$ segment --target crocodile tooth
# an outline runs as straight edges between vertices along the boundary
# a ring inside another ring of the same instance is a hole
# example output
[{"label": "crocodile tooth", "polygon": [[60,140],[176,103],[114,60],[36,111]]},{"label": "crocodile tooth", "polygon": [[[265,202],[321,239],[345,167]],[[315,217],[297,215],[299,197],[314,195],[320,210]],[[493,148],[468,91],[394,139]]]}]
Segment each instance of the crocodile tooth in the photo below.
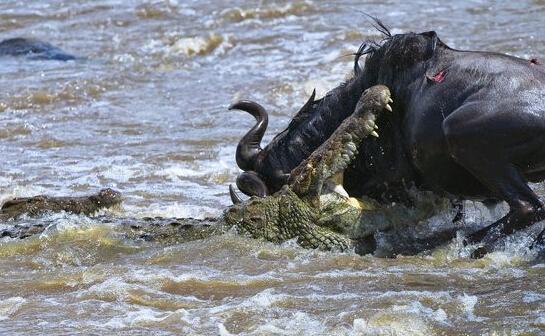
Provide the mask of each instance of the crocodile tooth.
[{"label": "crocodile tooth", "polygon": [[387,103],[393,103],[393,101],[390,96],[387,100]]},{"label": "crocodile tooth", "polygon": [[388,103],[385,107],[385,109],[391,112],[392,112],[392,109],[390,105]]},{"label": "crocodile tooth", "polygon": [[377,132],[376,131],[373,131],[369,134],[371,135],[378,138],[379,136]]},{"label": "crocodile tooth", "polygon": [[343,196],[348,198],[349,196],[347,192],[344,188],[342,184],[338,184],[334,187],[333,191]]}]

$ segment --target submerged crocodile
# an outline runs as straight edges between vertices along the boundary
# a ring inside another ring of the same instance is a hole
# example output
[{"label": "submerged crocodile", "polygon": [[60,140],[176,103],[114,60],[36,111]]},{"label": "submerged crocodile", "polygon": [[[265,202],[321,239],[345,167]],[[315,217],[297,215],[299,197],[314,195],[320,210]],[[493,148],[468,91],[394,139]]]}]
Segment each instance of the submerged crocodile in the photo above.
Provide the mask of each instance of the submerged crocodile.
[{"label": "submerged crocodile", "polygon": [[[343,121],[331,137],[290,173],[287,184],[274,194],[263,197],[253,197],[243,202],[231,186],[231,196],[235,204],[226,210],[222,218],[205,220],[154,218],[138,219],[98,218],[102,222],[116,222],[127,237],[148,240],[180,242],[204,238],[224,232],[233,227],[240,233],[271,242],[280,243],[294,239],[303,247],[315,249],[343,251],[354,248],[361,254],[372,252],[375,248],[374,233],[430,217],[439,207],[433,202],[424,207],[412,208],[394,205],[384,206],[370,199],[357,199],[349,197],[342,185],[343,172],[357,156],[357,149],[367,136],[378,136],[375,120],[383,110],[389,111],[392,102],[388,88],[380,84],[366,90],[361,96],[352,115]],[[18,214],[25,209],[32,214],[62,210],[78,213],[87,213],[96,208],[96,195],[85,198],[53,198],[41,197],[7,202],[6,210],[13,209]],[[45,224],[33,225],[18,225],[0,232],[0,236],[24,238],[42,232],[45,228]],[[453,230],[435,236],[431,245],[429,239],[423,242],[413,241],[413,253],[436,245],[453,237]],[[111,190],[101,193],[104,206],[120,201],[120,195]],[[28,203],[34,206],[23,207]]]}]

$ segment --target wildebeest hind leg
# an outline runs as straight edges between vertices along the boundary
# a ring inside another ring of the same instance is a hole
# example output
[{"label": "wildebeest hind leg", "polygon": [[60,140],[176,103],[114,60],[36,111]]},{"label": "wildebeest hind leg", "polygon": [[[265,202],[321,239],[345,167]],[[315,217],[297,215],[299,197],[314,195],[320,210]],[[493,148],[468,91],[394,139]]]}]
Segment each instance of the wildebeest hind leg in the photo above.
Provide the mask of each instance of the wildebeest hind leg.
[{"label": "wildebeest hind leg", "polygon": [[478,249],[473,253],[472,257],[479,258],[485,255],[489,250],[491,245],[501,236],[511,234],[520,229],[522,229],[544,218],[545,218],[545,212],[542,204],[536,195],[529,187],[526,181],[520,172],[513,164],[497,162],[486,162],[486,159],[479,159],[473,164],[466,162],[466,168],[472,172],[481,182],[487,186],[499,197],[507,202],[510,206],[510,210],[508,214],[494,223],[470,235],[467,239],[469,243],[479,242],[484,240],[484,246]]},{"label": "wildebeest hind leg", "polygon": [[484,241],[484,246],[474,252],[473,257],[479,258],[485,255],[495,241],[503,235],[511,234],[517,230],[524,228],[544,218],[545,214],[542,203],[528,185],[526,180],[518,168],[513,164],[502,159],[502,155],[487,148],[480,148],[478,139],[467,135],[461,136],[452,136],[447,136],[450,152],[457,162],[465,168],[490,190],[499,199],[505,200],[511,209],[508,214],[491,225],[475,232],[467,237],[468,243],[474,243]]},{"label": "wildebeest hind leg", "polygon": [[545,247],[545,229],[539,233],[530,247],[530,250],[534,249],[538,247]]}]

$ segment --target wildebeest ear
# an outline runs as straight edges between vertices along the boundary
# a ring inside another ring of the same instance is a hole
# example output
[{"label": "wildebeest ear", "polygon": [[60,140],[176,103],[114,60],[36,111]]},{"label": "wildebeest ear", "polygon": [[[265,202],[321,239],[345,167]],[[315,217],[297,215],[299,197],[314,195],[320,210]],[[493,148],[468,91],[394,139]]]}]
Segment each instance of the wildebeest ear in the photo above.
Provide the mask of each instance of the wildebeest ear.
[{"label": "wildebeest ear", "polygon": [[432,57],[436,49],[437,45],[439,39],[435,31],[428,31],[420,34],[422,35],[429,38],[429,42],[427,50],[427,58],[428,58]]}]

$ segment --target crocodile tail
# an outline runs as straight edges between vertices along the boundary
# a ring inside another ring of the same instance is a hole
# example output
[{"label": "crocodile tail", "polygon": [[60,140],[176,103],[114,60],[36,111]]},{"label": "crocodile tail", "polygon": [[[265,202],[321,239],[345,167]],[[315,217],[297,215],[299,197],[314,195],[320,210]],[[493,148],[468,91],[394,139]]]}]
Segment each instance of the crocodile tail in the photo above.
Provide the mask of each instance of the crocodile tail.
[{"label": "crocodile tail", "polygon": [[257,156],[262,150],[260,144],[268,125],[268,116],[266,111],[262,106],[255,102],[246,100],[242,100],[235,103],[229,107],[229,110],[238,109],[250,113],[256,119],[256,123],[243,137],[240,141],[236,150],[236,161],[239,168],[245,171],[254,170]]}]

